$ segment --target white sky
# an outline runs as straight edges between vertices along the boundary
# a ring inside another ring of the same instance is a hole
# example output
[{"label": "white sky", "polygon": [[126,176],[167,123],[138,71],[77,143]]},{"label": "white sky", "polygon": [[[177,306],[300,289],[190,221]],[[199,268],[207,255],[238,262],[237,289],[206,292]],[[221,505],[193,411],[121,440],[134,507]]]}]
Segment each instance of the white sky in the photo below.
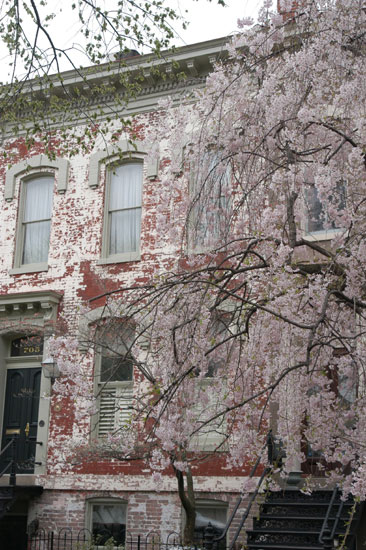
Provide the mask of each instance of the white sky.
[{"label": "white sky", "polygon": [[[225,0],[227,7],[218,6],[217,0],[210,2],[207,0],[171,0],[170,4],[177,7],[177,11],[184,15],[190,23],[187,30],[181,30],[179,33],[182,38],[182,44],[190,44],[229,35],[237,30],[237,19],[246,16],[250,16],[255,17],[262,4],[262,0]],[[188,14],[185,14],[185,10],[188,10]]]},{"label": "white sky", "polygon": [[[255,18],[263,0],[225,0],[226,7],[219,6],[216,0],[166,0],[166,2],[185,18],[189,22],[188,29],[183,30],[178,22],[174,27],[179,37],[173,42],[176,46],[200,42],[232,34],[237,30],[237,19],[249,15]],[[84,42],[79,33],[80,24],[71,8],[71,0],[47,0],[44,8],[38,0],[36,4],[42,16],[53,11],[57,14],[54,20],[49,23],[48,29],[54,42],[58,47],[67,48],[72,48],[69,52],[76,66],[89,64],[80,53],[81,48],[77,45]],[[13,57],[9,55],[4,45],[0,44],[0,82],[5,82],[11,80],[13,73]],[[33,42],[31,33],[34,29],[34,25],[24,22],[25,28],[30,30],[29,40]],[[19,77],[24,73],[20,63],[16,65],[15,72]],[[65,70],[71,67],[61,58],[60,63],[60,69]],[[4,15],[1,10],[5,10],[3,4],[0,8],[0,16]],[[107,7],[112,0],[103,0]],[[51,73],[56,72],[56,67],[52,66]]]}]

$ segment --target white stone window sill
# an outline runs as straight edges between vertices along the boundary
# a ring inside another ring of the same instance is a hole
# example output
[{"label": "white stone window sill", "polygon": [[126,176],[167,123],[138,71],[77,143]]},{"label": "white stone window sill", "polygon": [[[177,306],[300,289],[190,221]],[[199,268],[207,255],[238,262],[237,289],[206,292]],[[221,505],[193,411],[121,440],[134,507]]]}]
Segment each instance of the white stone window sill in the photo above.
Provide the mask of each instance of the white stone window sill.
[{"label": "white stone window sill", "polygon": [[113,255],[109,256],[110,257],[101,258],[97,261],[97,265],[105,265],[119,263],[135,261],[139,261],[141,258],[140,252],[133,252],[129,253],[125,253]]},{"label": "white stone window sill", "polygon": [[9,274],[11,275],[18,274],[23,274],[39,272],[48,271],[49,268],[48,263],[38,263],[36,264],[26,264],[19,267],[16,267],[9,270]]},{"label": "white stone window sill", "polygon": [[133,380],[129,380],[125,381],[100,381],[98,384],[104,388],[112,387],[113,388],[117,387],[126,388],[133,388]]},{"label": "white stone window sill", "polygon": [[331,240],[338,236],[343,232],[344,232],[344,229],[334,229],[330,230],[322,231],[310,232],[306,232],[303,237],[305,241],[320,241]]}]

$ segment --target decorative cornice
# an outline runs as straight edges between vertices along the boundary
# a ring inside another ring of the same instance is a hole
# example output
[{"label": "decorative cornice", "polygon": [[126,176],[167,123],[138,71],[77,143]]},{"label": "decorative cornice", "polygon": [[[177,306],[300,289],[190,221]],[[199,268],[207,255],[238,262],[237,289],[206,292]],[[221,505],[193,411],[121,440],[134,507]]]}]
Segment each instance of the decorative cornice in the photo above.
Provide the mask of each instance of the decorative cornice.
[{"label": "decorative cornice", "polygon": [[23,313],[27,312],[30,313],[38,311],[52,310],[57,307],[63,295],[53,291],[37,291],[35,292],[23,293],[7,294],[0,297],[0,313],[22,312]]},{"label": "decorative cornice", "polygon": [[[160,58],[149,54],[138,56],[125,60],[123,65],[118,61],[112,61],[108,63],[75,71],[69,71],[53,76],[46,80],[34,80],[26,82],[21,92],[35,98],[34,106],[42,113],[49,112],[53,120],[51,127],[57,128],[59,124],[65,125],[65,112],[69,112],[66,126],[72,126],[77,122],[81,124],[92,114],[94,119],[102,120],[114,115],[123,116],[157,109],[159,97],[183,90],[187,91],[204,85],[207,76],[213,68],[212,64],[216,59],[225,58],[228,37],[213,40],[178,48],[170,52],[162,52]],[[22,133],[27,126],[27,120],[33,118],[36,113],[26,110],[17,113],[17,119],[24,122],[24,129],[17,128],[17,133]],[[12,123],[6,124],[4,137],[13,135]],[[132,83],[133,93],[123,86],[124,79]],[[58,122],[58,112],[61,118]]]}]

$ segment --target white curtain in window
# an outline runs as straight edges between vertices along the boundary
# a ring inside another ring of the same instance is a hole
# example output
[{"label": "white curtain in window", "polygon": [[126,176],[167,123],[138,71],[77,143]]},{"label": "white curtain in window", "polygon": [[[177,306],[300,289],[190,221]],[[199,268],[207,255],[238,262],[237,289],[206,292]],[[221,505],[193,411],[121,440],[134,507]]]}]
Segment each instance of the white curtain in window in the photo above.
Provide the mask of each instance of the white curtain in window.
[{"label": "white curtain in window", "polygon": [[109,207],[110,223],[110,233],[109,254],[114,254],[138,251],[140,239],[141,215],[142,173],[142,163],[127,163],[114,168],[111,174],[111,181]]},{"label": "white curtain in window", "polygon": [[94,504],[93,507],[93,523],[114,524],[126,524],[126,505],[114,505],[102,504],[98,505]]},{"label": "white curtain in window", "polygon": [[229,207],[230,201],[229,201],[231,178],[230,166],[227,160],[221,160],[220,151],[214,149],[205,152],[198,167],[194,176],[193,193],[194,206],[192,212],[193,231],[191,236],[193,247],[217,245],[223,238],[227,229]]},{"label": "white curtain in window", "polygon": [[48,254],[50,233],[52,209],[52,203],[54,182],[54,178],[50,176],[42,176],[25,182],[25,199],[23,228],[24,232],[23,237],[23,251],[22,264],[46,262],[48,258]]}]

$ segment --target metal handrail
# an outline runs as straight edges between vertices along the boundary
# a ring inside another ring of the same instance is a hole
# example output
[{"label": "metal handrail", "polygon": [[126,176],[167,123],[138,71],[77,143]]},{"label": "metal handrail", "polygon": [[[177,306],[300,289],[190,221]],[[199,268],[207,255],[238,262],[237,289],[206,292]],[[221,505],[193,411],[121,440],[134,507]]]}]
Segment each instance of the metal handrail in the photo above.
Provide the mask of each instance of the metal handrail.
[{"label": "metal handrail", "polygon": [[0,452],[0,458],[1,456],[12,444],[15,439],[16,438],[12,438],[7,444]]},{"label": "metal handrail", "polygon": [[0,457],[10,446],[12,450],[12,454],[11,459],[9,463],[0,473],[0,479],[8,470],[10,466],[11,469],[9,479],[9,485],[11,486],[15,486],[16,484],[16,467],[15,452],[16,438],[12,438],[7,444],[0,452]]},{"label": "metal handrail", "polygon": [[251,510],[251,508],[256,498],[263,480],[265,476],[269,474],[272,469],[271,467],[264,468],[264,470],[257,484],[256,488],[251,497],[245,512],[242,517],[242,519],[229,546],[229,550],[232,550],[238,538],[248,516]]},{"label": "metal handrail", "polygon": [[343,509],[344,503],[344,501],[342,500],[339,506],[335,521],[331,532],[331,538],[334,539],[336,530],[338,526]]},{"label": "metal handrail", "polygon": [[327,540],[329,537],[333,540],[343,507],[343,502],[341,503],[331,533],[328,524],[329,519],[334,503],[338,490],[338,486],[336,485],[333,490],[332,494],[322,526],[318,539],[320,544],[324,544],[324,534],[326,533]]},{"label": "metal handrail", "polygon": [[[272,467],[266,467],[263,471],[258,482],[255,490],[250,499],[239,526],[236,531],[232,542],[230,543],[229,550],[233,550],[232,549],[249,514],[253,503],[259,491],[260,486],[264,478],[272,469]],[[238,499],[229,519],[226,524],[224,529],[220,536],[213,538],[211,542],[211,547],[216,548],[219,542],[225,538],[240,505],[244,497],[243,493]],[[264,449],[269,448],[269,445],[272,445],[272,430],[269,430],[265,443],[249,475],[249,479],[253,478],[260,463]]]}]

